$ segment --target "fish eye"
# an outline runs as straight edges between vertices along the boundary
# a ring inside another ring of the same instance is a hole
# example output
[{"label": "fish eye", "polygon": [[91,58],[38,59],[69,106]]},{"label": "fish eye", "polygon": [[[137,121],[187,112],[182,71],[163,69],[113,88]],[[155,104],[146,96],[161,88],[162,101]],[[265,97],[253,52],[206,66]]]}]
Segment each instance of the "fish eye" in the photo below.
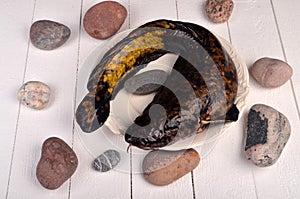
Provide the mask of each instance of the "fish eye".
[{"label": "fish eye", "polygon": [[155,141],[159,138],[161,137],[161,133],[160,130],[157,130],[151,129],[151,131],[149,135],[150,135],[149,138],[149,140],[154,141]]}]

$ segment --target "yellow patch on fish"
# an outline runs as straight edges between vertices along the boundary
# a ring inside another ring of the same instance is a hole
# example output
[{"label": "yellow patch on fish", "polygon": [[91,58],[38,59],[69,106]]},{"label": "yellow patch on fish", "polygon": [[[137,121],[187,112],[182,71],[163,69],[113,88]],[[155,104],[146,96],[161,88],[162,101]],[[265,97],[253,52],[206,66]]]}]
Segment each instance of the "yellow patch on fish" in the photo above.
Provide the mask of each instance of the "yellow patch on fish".
[{"label": "yellow patch on fish", "polygon": [[146,54],[154,52],[158,49],[162,49],[164,46],[163,39],[159,36],[167,32],[161,29],[157,29],[147,33],[135,39],[125,46],[124,47],[121,52],[114,56],[108,64],[106,68],[106,72],[103,74],[102,79],[103,82],[107,82],[109,86],[108,90],[109,94],[113,92],[113,88],[115,87],[117,83],[123,75],[125,73],[135,67],[136,59],[137,58]]}]

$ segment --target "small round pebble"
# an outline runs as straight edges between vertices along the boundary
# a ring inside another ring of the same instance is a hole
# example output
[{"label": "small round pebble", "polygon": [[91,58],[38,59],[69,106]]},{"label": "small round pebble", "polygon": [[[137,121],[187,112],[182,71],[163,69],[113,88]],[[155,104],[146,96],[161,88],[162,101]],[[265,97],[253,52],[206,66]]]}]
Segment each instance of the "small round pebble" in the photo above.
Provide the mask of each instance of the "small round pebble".
[{"label": "small round pebble", "polygon": [[209,19],[215,23],[222,23],[228,21],[231,15],[233,10],[234,4],[232,0],[207,0],[205,7],[205,10],[207,15]]},{"label": "small round pebble", "polygon": [[45,84],[41,82],[37,81],[30,81],[22,85],[18,92],[18,100],[24,105],[30,108],[37,109],[35,110],[40,110],[44,108],[48,105],[50,98],[51,92],[49,87]]},{"label": "small round pebble", "polygon": [[42,50],[52,50],[57,48],[63,45],[69,38],[71,33],[70,29],[66,26],[62,24],[53,21],[47,20],[41,20],[35,22],[31,25],[30,32],[30,39],[33,45],[38,48]]},{"label": "small round pebble", "polygon": [[116,167],[118,163],[119,163],[121,158],[119,152],[114,150],[108,150],[106,151],[95,159],[93,163],[93,166],[95,170],[102,172],[106,172]]},{"label": "small round pebble", "polygon": [[152,151],[146,155],[143,161],[143,170],[144,178],[150,183],[155,185],[162,186],[172,183],[190,172],[197,167],[200,161],[200,157],[197,151],[193,149],[188,149],[186,150],[174,151],[170,151],[160,150]]},{"label": "small round pebble", "polygon": [[285,62],[277,59],[265,57],[256,61],[250,69],[250,72],[254,78],[258,83],[264,87],[269,88],[274,88],[279,87],[286,83],[291,77],[293,73],[293,69]]},{"label": "small round pebble", "polygon": [[73,175],[78,165],[78,159],[75,153],[70,146],[61,139],[56,137],[51,137],[43,142],[42,148],[41,159],[40,159],[36,169],[36,175],[38,180],[42,186],[50,190],[57,189]]},{"label": "small round pebble", "polygon": [[86,31],[91,37],[98,39],[106,39],[110,37],[116,33],[120,28],[124,22],[127,16],[127,11],[125,7],[119,3],[118,2],[110,1],[103,1],[91,7],[86,13],[84,17],[83,24]]}]

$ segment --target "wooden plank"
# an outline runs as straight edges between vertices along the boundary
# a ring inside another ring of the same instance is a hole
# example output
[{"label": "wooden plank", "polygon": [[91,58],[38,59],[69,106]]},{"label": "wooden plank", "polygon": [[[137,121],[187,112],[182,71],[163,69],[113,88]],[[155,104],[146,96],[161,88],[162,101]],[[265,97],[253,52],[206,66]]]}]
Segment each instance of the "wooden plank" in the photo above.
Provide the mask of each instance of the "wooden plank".
[{"label": "wooden plank", "polygon": [[[141,173],[141,162],[143,158],[142,155],[139,157],[140,151],[132,147],[132,167],[133,173],[132,180],[133,198],[170,198],[193,198],[193,192],[191,176],[192,175],[188,174],[177,181],[167,186],[159,187],[152,185],[145,180]],[[134,0],[130,0],[130,6],[131,10],[130,19],[131,28],[134,28],[144,23],[152,20],[161,19],[170,19],[177,20],[176,6],[176,2],[173,0],[160,1],[158,0],[146,1]],[[141,159],[139,163],[137,158]]]},{"label": "wooden plank", "polygon": [[[74,142],[74,149],[80,158],[80,163],[76,174],[72,179],[72,183],[70,195],[70,198],[74,199],[88,198],[122,198],[126,199],[131,197],[130,186],[130,161],[129,154],[125,153],[126,157],[123,156],[124,153],[121,154],[121,161],[117,168],[111,171],[105,173],[101,173],[94,170],[91,165],[95,157],[99,155],[108,149],[114,148],[118,150],[118,146],[110,145],[112,140],[117,139],[113,135],[109,135],[107,146],[102,146],[98,148],[99,154],[95,154],[86,140],[81,137],[84,135],[79,135],[75,127]],[[105,46],[109,40],[98,40],[91,37],[87,34],[81,25],[80,49],[79,58],[79,79],[81,79],[84,70],[83,66],[88,56],[89,57],[91,53],[95,53],[95,50],[101,50],[101,46]],[[83,1],[82,14],[82,18],[90,7],[100,2],[96,0],[90,0],[88,1]],[[128,17],[119,31],[120,32],[129,28],[129,18]],[[119,2],[129,10],[128,0],[119,0]],[[77,93],[77,97],[76,104],[78,105],[80,101],[79,97],[82,93]],[[99,139],[96,135],[90,135],[95,137]],[[81,85],[77,85],[78,88],[83,86]],[[108,138],[104,136],[100,138],[106,139],[104,138]],[[124,167],[129,170],[123,170]],[[89,138],[88,141],[92,141]]]},{"label": "wooden plank", "polygon": [[[289,119],[292,126],[292,135],[277,164],[269,168],[263,169],[253,166],[244,159],[246,158],[241,158],[240,162],[245,162],[245,169],[248,168],[248,173],[252,172],[256,186],[257,198],[295,198],[299,196],[299,190],[295,187],[299,182],[299,156],[299,135],[296,130],[299,129],[299,120],[297,115],[296,106],[293,95],[291,85],[288,83],[279,88],[273,89],[266,89],[259,86],[251,77],[250,79],[249,107],[254,104],[259,103],[270,105],[286,115]],[[241,1],[237,1],[235,9],[236,19],[230,22],[230,30],[233,44],[236,46],[241,55],[246,61],[249,67],[258,59],[265,56],[277,58],[284,60],[283,52],[281,46],[280,40],[276,26],[271,4],[269,0],[255,1],[246,3]],[[286,6],[282,4],[280,9]],[[238,137],[242,139],[242,133]],[[279,30],[286,31],[284,29]]]},{"label": "wooden plank", "polygon": [[[73,107],[76,68],[77,64],[78,46],[78,29],[80,10],[80,1],[67,0],[62,3],[58,1],[37,0],[36,5],[36,9],[34,15],[34,20],[47,19],[56,21],[65,24],[70,28],[72,33],[70,39],[61,47],[52,51],[42,51],[30,45],[28,58],[27,69],[25,76],[25,81],[38,80],[47,83],[52,90],[52,97],[50,106],[43,110],[37,111],[22,106],[20,112],[20,117],[17,132],[16,144],[12,167],[11,180],[8,197],[13,198],[67,198],[69,193],[69,182],[64,183],[58,190],[50,191],[42,188],[36,178],[36,166],[40,158],[41,146],[44,140],[51,136],[57,136],[63,139],[70,145],[72,145],[73,117]],[[31,24],[26,24],[29,28]],[[23,34],[28,34],[28,30]]]},{"label": "wooden plank", "polygon": [[174,0],[166,0],[162,1],[156,0],[150,1],[146,1],[130,0],[130,7],[131,11],[130,18],[130,23],[131,27],[129,28],[135,28],[144,23],[148,21],[160,19],[171,19],[175,20],[177,17],[176,8],[176,4]]},{"label": "wooden plank", "polygon": [[[254,184],[251,173],[248,173],[247,164],[243,162],[243,158],[240,156],[242,144],[241,142],[242,138],[241,133],[243,130],[243,117],[232,128],[221,137],[214,149],[212,144],[210,153],[206,154],[204,158],[200,161],[200,165],[193,171],[194,184],[195,188],[195,194],[196,198],[255,198]],[[197,24],[201,25],[227,40],[230,41],[230,34],[228,30],[228,23],[216,24],[212,22],[207,18],[204,7],[205,7],[205,0],[199,1],[195,0],[191,1],[178,0],[179,19],[184,20],[191,21]],[[211,146],[201,146],[194,148],[201,153],[205,148]],[[237,17],[235,11],[229,22],[229,26],[231,26],[231,21]]]},{"label": "wooden plank", "polygon": [[25,67],[25,63],[27,58],[28,42],[28,34],[33,14],[34,0],[18,2],[14,1],[1,1],[0,4],[1,9],[0,16],[0,24],[2,24],[0,42],[1,43],[0,50],[1,54],[0,63],[0,72],[3,76],[0,80],[0,93],[1,99],[0,108],[2,112],[0,122],[1,129],[0,140],[0,157],[1,161],[0,166],[0,198],[5,198],[9,179],[12,153],[13,153],[15,135],[18,116],[19,106],[17,99],[17,93],[22,84]]},{"label": "wooden plank", "polygon": [[290,1],[286,3],[288,4],[284,4],[280,1],[274,0],[272,1],[274,9],[274,14],[276,14],[276,18],[280,36],[282,41],[284,57],[288,63],[293,67],[294,73],[292,77],[292,81],[294,90],[294,94],[296,95],[298,107],[298,113],[300,118],[300,112],[299,108],[300,100],[300,78],[299,80],[300,71],[297,66],[299,65],[300,59],[298,55],[298,51],[294,49],[298,49],[300,39],[297,35],[300,33],[300,29],[299,22],[300,15],[298,11],[300,7],[300,3],[297,1]]},{"label": "wooden plank", "polygon": [[207,28],[220,36],[221,36],[227,40],[230,41],[228,30],[228,27],[226,23],[220,24],[216,24],[210,21],[207,16],[205,12],[205,4],[206,0],[191,0],[187,1],[181,0],[175,0],[177,1],[178,13],[179,20],[183,21],[187,21],[195,23]]}]

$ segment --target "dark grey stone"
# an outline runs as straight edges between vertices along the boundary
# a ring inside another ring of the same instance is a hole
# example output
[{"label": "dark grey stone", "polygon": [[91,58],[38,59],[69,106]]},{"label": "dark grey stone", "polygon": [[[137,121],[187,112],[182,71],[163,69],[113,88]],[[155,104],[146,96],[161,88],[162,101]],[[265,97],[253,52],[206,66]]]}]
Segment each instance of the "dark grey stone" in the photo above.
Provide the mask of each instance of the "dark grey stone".
[{"label": "dark grey stone", "polygon": [[266,118],[262,119],[260,116],[260,113],[255,111],[256,110],[251,109],[248,115],[247,132],[247,136],[245,150],[246,150],[258,144],[263,144],[267,143],[267,137],[268,123],[268,119]]},{"label": "dark grey stone", "polygon": [[95,170],[102,172],[106,172],[114,168],[115,168],[120,161],[121,158],[119,152],[118,152],[114,150],[108,150],[106,151],[95,159],[93,163],[93,168],[94,166]]}]

